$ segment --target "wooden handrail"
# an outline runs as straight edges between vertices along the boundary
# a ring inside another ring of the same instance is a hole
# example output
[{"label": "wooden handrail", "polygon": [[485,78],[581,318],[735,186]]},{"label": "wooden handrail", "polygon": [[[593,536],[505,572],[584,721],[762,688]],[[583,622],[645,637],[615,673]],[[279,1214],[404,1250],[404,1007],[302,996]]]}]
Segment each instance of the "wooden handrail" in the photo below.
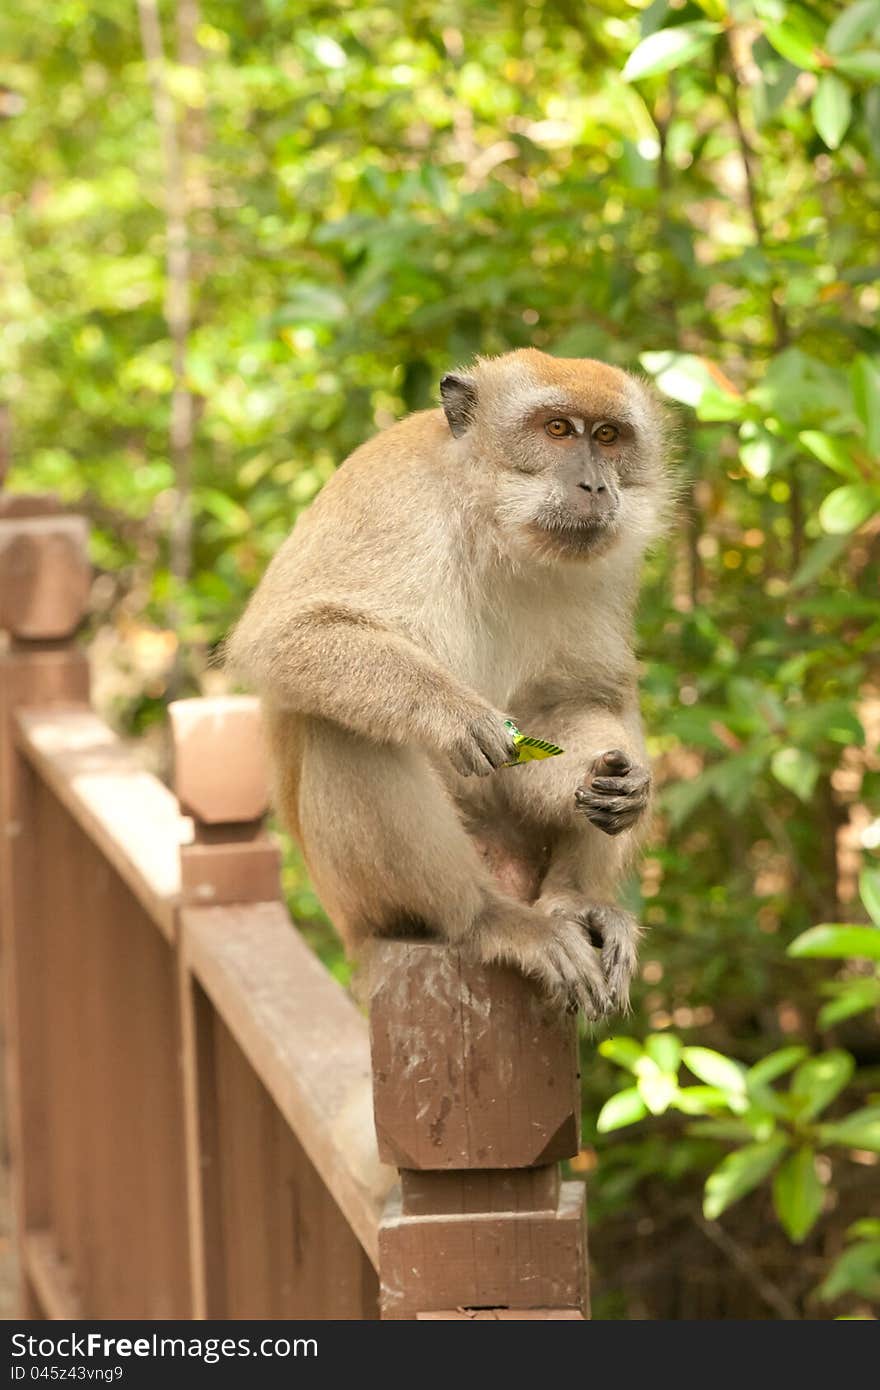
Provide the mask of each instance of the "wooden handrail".
[{"label": "wooden handrail", "polygon": [[66,709],[52,708],[19,710],[17,717],[19,747],[40,777],[128,885],[164,934],[171,939],[175,930],[175,914],[180,895],[179,847],[187,832],[187,822],[181,816],[176,798],[158,779],[140,768],[132,755],[97,715],[83,707]]},{"label": "wooden handrail", "polygon": [[385,1199],[397,1175],[394,1169],[380,1163],[373,1124],[369,1038],[366,1020],[294,929],[282,904],[266,903],[183,910],[183,949],[186,962],[303,1147],[375,1267],[378,1263],[378,1227]]}]

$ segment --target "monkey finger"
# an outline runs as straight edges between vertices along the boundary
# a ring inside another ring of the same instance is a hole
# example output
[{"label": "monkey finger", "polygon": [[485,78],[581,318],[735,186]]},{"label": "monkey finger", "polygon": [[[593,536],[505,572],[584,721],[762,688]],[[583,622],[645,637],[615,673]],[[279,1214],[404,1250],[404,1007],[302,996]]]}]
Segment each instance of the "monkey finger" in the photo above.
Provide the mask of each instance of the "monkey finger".
[{"label": "monkey finger", "polygon": [[621,777],[593,777],[590,786],[593,791],[620,795],[633,796],[647,791],[650,781],[650,777],[647,773],[637,772]]},{"label": "monkey finger", "polygon": [[632,766],[632,761],[624,751],[619,749],[611,749],[601,754],[594,760],[593,767],[594,771],[601,774],[607,773],[621,775],[629,771]]}]

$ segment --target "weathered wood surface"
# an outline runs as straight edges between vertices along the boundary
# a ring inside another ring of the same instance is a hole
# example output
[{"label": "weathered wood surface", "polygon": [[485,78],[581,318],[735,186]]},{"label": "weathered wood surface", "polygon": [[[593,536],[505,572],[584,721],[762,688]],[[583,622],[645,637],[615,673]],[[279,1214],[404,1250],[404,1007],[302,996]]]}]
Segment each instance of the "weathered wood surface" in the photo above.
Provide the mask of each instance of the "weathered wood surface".
[{"label": "weathered wood surface", "polygon": [[405,1214],[395,1193],[389,1198],[380,1233],[380,1264],[382,1276],[382,1315],[384,1319],[412,1319],[422,1312],[460,1307],[518,1309],[572,1308],[582,1313],[586,1311],[586,1239],[584,1186],[580,1183],[563,1183],[556,1211],[498,1212],[413,1216]]},{"label": "weathered wood surface", "polygon": [[186,967],[193,973],[294,1134],[373,1263],[378,1261],[378,1227],[384,1199],[396,1175],[380,1163],[371,1120],[370,1057],[367,1024],[343,989],[336,983],[293,928],[281,904],[267,903],[235,907],[185,908],[182,913],[183,943]]},{"label": "weathered wood surface", "polygon": [[171,938],[175,928],[175,913],[180,894],[179,847],[193,828],[181,815],[175,797],[158,779],[139,768],[134,758],[98,717],[87,709],[26,709],[18,714],[19,746],[33,767],[111,864],[165,934]]},{"label": "weathered wood surface", "polygon": [[378,983],[370,1005],[376,1125],[381,1159],[405,1169],[521,1168],[548,1163],[578,1152],[580,1103],[578,1084],[576,1020],[547,1008],[534,984],[508,968],[475,966],[455,950],[438,942],[390,942],[377,946],[375,976]]}]

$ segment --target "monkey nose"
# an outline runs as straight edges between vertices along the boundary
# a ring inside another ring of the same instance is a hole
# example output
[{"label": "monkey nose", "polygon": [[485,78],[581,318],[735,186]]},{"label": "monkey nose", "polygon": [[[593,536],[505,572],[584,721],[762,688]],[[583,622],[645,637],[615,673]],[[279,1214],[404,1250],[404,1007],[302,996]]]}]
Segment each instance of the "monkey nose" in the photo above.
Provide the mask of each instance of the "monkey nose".
[{"label": "monkey nose", "polygon": [[588,493],[596,492],[597,494],[606,492],[607,489],[605,484],[594,485],[586,482],[581,482],[577,485]]}]

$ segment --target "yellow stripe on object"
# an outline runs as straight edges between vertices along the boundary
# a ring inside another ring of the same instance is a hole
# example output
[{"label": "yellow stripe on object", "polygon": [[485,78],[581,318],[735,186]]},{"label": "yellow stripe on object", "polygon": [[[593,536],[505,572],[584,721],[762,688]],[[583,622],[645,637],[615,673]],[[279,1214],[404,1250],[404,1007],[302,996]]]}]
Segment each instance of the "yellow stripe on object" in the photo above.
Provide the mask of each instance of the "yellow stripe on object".
[{"label": "yellow stripe on object", "polygon": [[516,758],[503,766],[511,766],[520,765],[535,760],[541,760],[562,754],[564,750],[547,741],[523,734],[511,721],[505,721],[506,725],[511,732],[517,752]]}]

